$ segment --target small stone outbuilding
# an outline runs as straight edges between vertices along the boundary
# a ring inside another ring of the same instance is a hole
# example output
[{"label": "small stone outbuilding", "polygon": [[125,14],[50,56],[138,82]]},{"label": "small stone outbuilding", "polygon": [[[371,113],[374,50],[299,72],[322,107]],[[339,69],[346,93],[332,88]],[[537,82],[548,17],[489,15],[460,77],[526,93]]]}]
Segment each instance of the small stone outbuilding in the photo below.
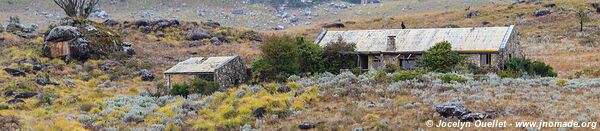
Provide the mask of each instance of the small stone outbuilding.
[{"label": "small stone outbuilding", "polygon": [[171,77],[174,75],[191,75],[198,79],[202,79],[210,81],[218,82],[222,88],[233,86],[237,86],[246,81],[248,74],[247,76],[246,68],[239,56],[223,56],[219,57],[193,57],[181,62],[164,72],[166,83],[166,87],[171,88]]}]

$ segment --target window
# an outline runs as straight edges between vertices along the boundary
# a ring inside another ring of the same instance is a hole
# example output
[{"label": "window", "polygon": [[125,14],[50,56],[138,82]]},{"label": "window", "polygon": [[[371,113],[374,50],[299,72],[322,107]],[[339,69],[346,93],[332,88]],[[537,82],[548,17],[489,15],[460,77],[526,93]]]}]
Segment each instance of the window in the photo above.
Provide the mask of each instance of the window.
[{"label": "window", "polygon": [[491,63],[491,54],[480,54],[481,62],[481,66],[486,65],[490,65]]},{"label": "window", "polygon": [[408,59],[410,60],[402,60],[402,61],[401,65],[403,69],[410,69],[408,70],[412,69],[415,69],[416,60],[412,59]]},{"label": "window", "polygon": [[381,61],[380,56],[374,56],[373,61],[373,67],[376,71],[382,64]]}]

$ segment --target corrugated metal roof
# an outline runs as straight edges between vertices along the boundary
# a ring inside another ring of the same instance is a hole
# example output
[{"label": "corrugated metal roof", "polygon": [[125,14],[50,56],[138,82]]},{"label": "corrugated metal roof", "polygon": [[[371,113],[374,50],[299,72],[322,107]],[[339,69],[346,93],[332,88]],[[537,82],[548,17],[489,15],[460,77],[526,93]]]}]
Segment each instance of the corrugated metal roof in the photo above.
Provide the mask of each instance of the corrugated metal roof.
[{"label": "corrugated metal roof", "polygon": [[337,31],[330,31],[326,32],[322,39],[320,39],[318,44],[324,47],[330,42],[336,42],[341,35],[345,42],[356,43],[356,50],[359,52],[388,52],[387,49],[388,36],[395,36],[396,50],[395,52],[419,52],[424,51],[435,45],[437,43],[445,40],[451,42],[453,50],[466,52],[473,51],[497,51],[504,47],[512,33],[514,26],[508,27],[488,27],[466,28],[443,28],[421,29],[396,29],[374,30],[359,30]]},{"label": "corrugated metal roof", "polygon": [[228,62],[237,57],[238,56],[223,56],[221,57],[193,57],[181,62],[164,72],[166,74],[191,73],[211,73],[222,66],[224,64]]}]

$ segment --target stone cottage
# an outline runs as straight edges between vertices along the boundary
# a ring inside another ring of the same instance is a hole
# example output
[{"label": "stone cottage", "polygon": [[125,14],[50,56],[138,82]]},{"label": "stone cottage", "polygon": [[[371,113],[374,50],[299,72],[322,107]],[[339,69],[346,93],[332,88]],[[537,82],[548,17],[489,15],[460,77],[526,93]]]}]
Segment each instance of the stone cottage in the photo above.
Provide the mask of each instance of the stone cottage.
[{"label": "stone cottage", "polygon": [[438,42],[447,41],[451,43],[452,49],[467,57],[466,61],[475,64],[481,68],[492,69],[502,69],[509,58],[514,57],[522,57],[518,37],[515,32],[515,26],[512,25],[507,27],[486,27],[464,28],[443,28],[421,29],[398,29],[364,30],[330,31],[324,30],[314,42],[322,47],[327,46],[328,43],[336,41],[340,38],[347,42],[356,44],[357,58],[359,67],[363,70],[375,70],[383,68],[387,64],[395,64],[404,69],[416,69],[416,60],[420,58],[423,53]]},{"label": "stone cottage", "polygon": [[223,88],[233,86],[237,86],[246,81],[247,74],[245,66],[239,56],[222,56],[220,57],[193,57],[181,62],[164,72],[167,87],[171,88],[171,79],[172,75],[192,75],[197,79],[201,79],[218,82]]}]

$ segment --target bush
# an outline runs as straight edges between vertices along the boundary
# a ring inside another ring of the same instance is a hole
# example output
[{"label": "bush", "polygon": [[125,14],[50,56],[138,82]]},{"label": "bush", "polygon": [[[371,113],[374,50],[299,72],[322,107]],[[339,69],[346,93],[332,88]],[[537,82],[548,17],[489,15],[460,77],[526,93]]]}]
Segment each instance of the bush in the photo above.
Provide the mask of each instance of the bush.
[{"label": "bush", "polygon": [[340,69],[352,69],[357,67],[355,51],[355,44],[353,43],[348,43],[344,41],[342,37],[339,37],[337,41],[335,42],[328,43],[324,48],[324,54],[323,52],[324,59],[327,63],[326,64],[326,70],[327,72],[336,73],[334,74],[340,73]]},{"label": "bush", "polygon": [[313,43],[309,41],[307,41],[302,37],[297,37],[296,40],[297,45],[298,43],[300,55],[299,58],[299,63],[300,67],[299,71],[303,73],[319,73],[324,71],[323,50],[323,49],[316,44]]},{"label": "bush", "polygon": [[407,80],[417,79],[422,77],[423,75],[423,73],[416,71],[400,71],[393,73],[392,76],[394,81]]},{"label": "bush", "polygon": [[516,76],[516,74],[520,74],[518,76],[523,73],[527,73],[531,75],[539,76],[544,77],[556,77],[557,73],[553,71],[552,67],[540,61],[537,61],[531,62],[531,60],[524,58],[512,58],[507,62],[505,71],[502,71],[500,76],[504,76],[511,77]]},{"label": "bush", "polygon": [[206,95],[210,95],[218,90],[220,86],[217,82],[203,80],[201,79],[197,79],[199,80],[195,80],[188,84],[187,83],[181,84],[174,84],[172,89],[171,90],[171,94],[174,95],[179,95],[185,97],[186,97],[190,94],[192,94],[196,93]]},{"label": "bush", "polygon": [[424,52],[422,57],[417,62],[417,66],[430,71],[437,72],[441,72],[443,73],[452,71],[458,64],[462,62],[463,58],[456,51],[452,51],[452,49],[451,45],[448,41],[444,41],[438,43],[434,46],[429,49],[425,52]]},{"label": "bush", "polygon": [[467,81],[467,79],[462,77],[455,74],[442,74],[435,77],[435,78],[439,79],[446,83],[451,83],[453,81],[460,82],[458,83],[463,83]]},{"label": "bush", "polygon": [[502,78],[517,78],[521,76],[520,72],[516,71],[508,70],[502,70],[504,71],[500,71],[498,75]]},{"label": "bush", "polygon": [[398,65],[394,64],[386,64],[384,68],[385,71],[389,73],[393,73],[399,70],[400,68]]}]

